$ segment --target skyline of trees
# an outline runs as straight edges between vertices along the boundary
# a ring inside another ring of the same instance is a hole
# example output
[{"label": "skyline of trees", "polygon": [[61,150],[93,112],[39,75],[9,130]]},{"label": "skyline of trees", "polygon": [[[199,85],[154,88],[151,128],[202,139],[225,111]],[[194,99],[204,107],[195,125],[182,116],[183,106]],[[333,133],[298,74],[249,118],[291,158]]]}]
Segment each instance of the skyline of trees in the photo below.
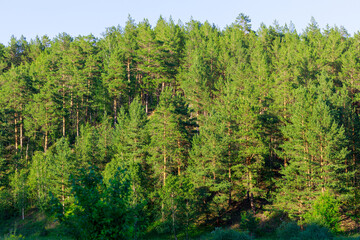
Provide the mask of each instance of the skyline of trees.
[{"label": "skyline of trees", "polygon": [[266,206],[287,213],[291,219],[305,221],[314,201],[329,192],[341,205],[342,213],[358,222],[359,200],[359,139],[360,33],[350,37],[343,28],[331,27],[321,30],[313,19],[302,34],[290,26],[262,26],[256,31],[251,30],[251,19],[241,13],[234,23],[222,30],[213,25],[193,20],[182,25],[161,17],[153,28],[147,20],[137,23],[129,17],[125,27],[110,27],[99,40],[92,35],[73,37],[63,32],[53,39],[43,37],[27,42],[25,38],[12,38],[8,46],[0,45],[0,192],[11,205],[0,204],[2,216],[15,211],[25,211],[31,208],[46,209],[50,206],[50,192],[61,204],[64,212],[75,202],[71,186],[71,177],[83,178],[81,169],[96,169],[99,183],[109,184],[99,194],[111,192],[110,182],[117,178],[118,167],[125,172],[130,185],[126,189],[126,205],[137,211],[132,219],[133,229],[140,229],[136,214],[143,213],[142,224],[156,226],[175,235],[193,224],[207,223],[213,220],[218,224],[232,220],[236,211],[250,211],[255,214]]}]

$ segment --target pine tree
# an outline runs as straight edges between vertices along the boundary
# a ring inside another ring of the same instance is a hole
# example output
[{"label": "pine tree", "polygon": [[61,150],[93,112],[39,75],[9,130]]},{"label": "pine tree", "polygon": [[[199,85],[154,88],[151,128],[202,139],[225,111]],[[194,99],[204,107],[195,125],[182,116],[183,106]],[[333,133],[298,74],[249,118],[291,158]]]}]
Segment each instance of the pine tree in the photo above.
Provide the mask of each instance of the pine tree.
[{"label": "pine tree", "polygon": [[137,37],[138,48],[136,53],[137,59],[137,82],[141,89],[141,99],[145,107],[146,113],[150,112],[149,111],[149,101],[151,101],[157,85],[156,80],[158,71],[160,66],[157,51],[157,44],[155,40],[155,35],[153,29],[152,29],[148,20],[144,18],[144,21],[138,24],[138,39]]},{"label": "pine tree", "polygon": [[[160,190],[166,187],[168,175],[181,175],[185,164],[184,154],[186,154],[188,146],[186,132],[182,131],[181,124],[181,119],[182,117],[175,104],[177,96],[172,96],[172,92],[171,89],[165,89],[160,96],[160,103],[150,118],[147,126],[150,137],[149,152],[150,156],[149,159],[149,163],[154,172],[153,178],[158,180],[161,185],[156,187]],[[161,199],[162,205],[162,221],[165,217],[164,208],[164,199]]]},{"label": "pine tree", "polygon": [[110,97],[113,101],[113,107],[114,125],[117,121],[118,109],[125,97],[128,93],[129,84],[128,80],[126,66],[124,62],[125,54],[123,49],[124,45],[122,33],[121,33],[120,29],[112,28],[108,30],[105,40],[104,44],[103,52],[105,63],[104,67],[105,71],[102,75],[104,85],[105,85],[108,93]]},{"label": "pine tree", "polygon": [[[30,75],[35,91],[35,93],[27,104],[25,109],[26,111],[26,115],[24,123],[26,129],[28,138],[33,142],[33,144],[37,142],[37,146],[41,145],[44,152],[57,140],[53,139],[58,136],[59,130],[59,126],[61,126],[61,113],[59,110],[60,106],[58,99],[58,95],[51,79],[53,78],[52,73],[51,55],[44,53],[36,59],[31,66],[30,71]],[[35,150],[41,150],[36,147]],[[43,142],[39,145],[39,141]]]},{"label": "pine tree", "polygon": [[59,199],[62,204],[63,209],[70,199],[70,175],[76,175],[76,162],[74,161],[74,157],[71,149],[68,142],[65,138],[60,138],[56,143],[52,149],[51,155],[49,157],[49,170],[50,174],[49,179],[51,186],[51,191],[54,196]]},{"label": "pine tree", "polygon": [[69,34],[63,33],[58,35],[54,41],[51,53],[51,62],[49,82],[53,87],[56,93],[57,93],[56,97],[58,108],[58,110],[61,114],[62,123],[61,132],[64,138],[66,134],[67,125],[69,125],[69,117],[72,105],[72,94],[71,92],[72,88],[71,83],[73,78],[74,66],[73,62],[71,58],[70,49],[73,39]]},{"label": "pine tree", "polygon": [[228,165],[224,160],[228,150],[228,140],[226,137],[226,123],[220,114],[214,111],[213,110],[205,120],[200,128],[200,133],[193,138],[192,147],[190,154],[189,167],[188,171],[198,195],[199,200],[197,202],[198,206],[196,211],[199,217],[204,214],[208,221],[210,213],[214,214],[218,218],[226,211],[226,207],[229,195],[230,184],[228,177]]},{"label": "pine tree", "polygon": [[359,210],[359,205],[357,201],[359,192],[359,172],[357,166],[360,158],[359,133],[359,112],[358,107],[359,97],[358,90],[359,88],[357,80],[360,73],[358,70],[359,62],[358,50],[360,46],[359,43],[359,35],[357,34],[351,39],[349,39],[349,48],[342,56],[341,62],[342,64],[342,70],[339,74],[339,77],[343,85],[343,87],[348,90],[343,94],[348,96],[348,100],[343,106],[344,111],[342,124],[343,123],[346,135],[348,140],[349,160],[347,164],[351,170],[355,172],[353,180],[354,192],[355,190],[354,198],[354,202],[348,204],[348,206],[354,210],[355,216]]},{"label": "pine tree", "polygon": [[148,137],[145,130],[146,118],[145,112],[138,98],[134,99],[129,108],[129,113],[126,113],[123,108],[119,113],[118,123],[114,132],[114,143],[115,153],[114,157],[107,166],[105,172],[105,179],[109,179],[108,175],[119,167],[127,169],[131,180],[134,203],[137,203],[143,196],[145,192],[144,187],[147,185],[145,177],[146,170],[145,161],[146,152],[145,148],[148,142]]},{"label": "pine tree", "polygon": [[21,216],[24,221],[25,217],[25,211],[29,203],[28,201],[29,195],[28,187],[27,182],[27,171],[26,169],[22,169],[20,170],[15,172],[11,179],[10,186],[11,184],[12,189],[14,204],[19,211],[21,212]]},{"label": "pine tree", "polygon": [[177,85],[176,80],[176,74],[177,74],[184,45],[184,37],[181,30],[179,26],[175,24],[171,18],[167,21],[161,17],[160,17],[154,29],[155,35],[155,40],[158,46],[157,54],[158,54],[157,58],[160,60],[158,69],[157,70],[157,74],[158,94],[163,91],[166,85],[170,85],[174,87]]},{"label": "pine tree", "polygon": [[301,63],[299,57],[297,53],[299,50],[299,45],[301,45],[300,39],[296,32],[285,31],[284,37],[277,37],[275,41],[274,48],[274,52],[272,62],[274,62],[274,70],[272,73],[272,77],[274,80],[274,88],[272,88],[273,93],[271,94],[275,102],[272,104],[274,108],[279,108],[272,110],[277,112],[284,120],[289,117],[289,111],[288,106],[292,104],[294,100],[293,93],[294,89],[299,85],[301,80],[299,79],[301,70],[300,69]]},{"label": "pine tree", "polygon": [[25,137],[23,124],[25,108],[26,104],[30,99],[33,93],[33,89],[32,82],[29,76],[28,69],[28,65],[20,65],[22,66],[12,68],[7,72],[1,76],[0,81],[2,86],[0,92],[1,95],[0,100],[0,104],[2,108],[11,113],[12,117],[14,133],[14,147],[16,152],[19,148],[23,148],[24,138]]},{"label": "pine tree", "polygon": [[161,189],[160,196],[163,200],[164,206],[164,215],[166,220],[163,223],[162,227],[166,229],[167,228],[169,233],[171,232],[175,240],[180,231],[184,231],[186,235],[186,239],[189,239],[189,233],[190,227],[193,222],[192,220],[194,216],[194,210],[193,208],[196,196],[194,187],[190,180],[188,176],[184,175],[177,176],[169,175],[167,179],[168,184]]},{"label": "pine tree", "polygon": [[82,125],[80,128],[80,135],[77,137],[75,147],[75,152],[76,158],[79,163],[80,167],[86,169],[90,167],[90,166],[94,166],[98,159],[98,138],[97,133],[94,127],[87,124],[88,125]]},{"label": "pine tree", "polygon": [[220,76],[218,64],[219,46],[219,31],[215,26],[211,26],[208,22],[202,24],[196,21],[191,21],[187,27],[187,38],[184,53],[184,63],[179,72],[180,87],[191,105],[189,106],[195,111],[197,119],[201,120],[199,116],[204,115],[210,110],[210,104],[213,97],[216,86]]},{"label": "pine tree", "polygon": [[346,181],[352,173],[344,171],[346,170],[345,160],[348,153],[345,143],[346,138],[344,132],[344,128],[338,124],[336,106],[331,104],[331,97],[336,97],[336,93],[332,92],[332,96],[327,95],[321,87],[327,81],[329,81],[324,74],[319,80],[321,84],[317,86],[313,84],[306,88],[301,86],[296,92],[296,101],[292,110],[292,115],[289,122],[282,130],[285,138],[289,140],[282,145],[284,153],[289,159],[289,165],[280,172],[283,174],[282,180],[278,182],[279,190],[276,195],[276,201],[279,206],[289,213],[291,217],[300,218],[310,209],[311,203],[321,192],[330,191],[338,195],[349,193],[350,188]]},{"label": "pine tree", "polygon": [[138,46],[136,38],[137,38],[137,26],[134,20],[129,16],[125,26],[123,35],[124,43],[124,52],[125,56],[124,57],[126,68],[128,85],[129,87],[129,94],[128,92],[129,98],[129,106],[133,97],[134,98],[135,97],[139,87],[138,82],[136,82],[136,72],[137,66],[136,57],[136,53],[138,49]]},{"label": "pine tree", "polygon": [[49,192],[55,190],[50,182],[52,177],[51,168],[50,164],[51,154],[37,151],[33,154],[31,166],[29,168],[29,174],[28,178],[29,190],[35,206],[41,210],[46,210],[48,206],[50,199]]}]

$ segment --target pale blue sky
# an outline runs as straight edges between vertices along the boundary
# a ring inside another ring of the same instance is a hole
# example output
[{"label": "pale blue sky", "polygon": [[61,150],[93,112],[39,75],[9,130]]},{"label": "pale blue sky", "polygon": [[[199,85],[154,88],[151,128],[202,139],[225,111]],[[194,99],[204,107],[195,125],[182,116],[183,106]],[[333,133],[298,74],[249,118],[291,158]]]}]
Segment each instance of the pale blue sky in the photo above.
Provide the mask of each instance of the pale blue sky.
[{"label": "pale blue sky", "polygon": [[90,0],[0,0],[0,43],[7,45],[12,35],[18,38],[23,35],[29,40],[37,36],[48,35],[51,39],[63,31],[73,36],[93,34],[99,38],[106,27],[117,26],[124,26],[129,13],[137,23],[147,17],[151,24],[155,24],[160,14],[167,19],[171,15],[176,22],[179,18],[184,24],[192,18],[203,22],[207,20],[221,28],[234,22],[239,13],[244,13],[249,16],[252,21],[253,29],[257,30],[262,22],[271,26],[276,19],[281,26],[292,21],[299,33],[306,27],[313,15],[321,28],[325,28],[327,23],[331,26],[344,26],[351,35],[360,29],[360,1],[356,0],[262,0],[255,1],[247,0],[183,0],[179,1],[171,0],[102,0],[98,1]]}]

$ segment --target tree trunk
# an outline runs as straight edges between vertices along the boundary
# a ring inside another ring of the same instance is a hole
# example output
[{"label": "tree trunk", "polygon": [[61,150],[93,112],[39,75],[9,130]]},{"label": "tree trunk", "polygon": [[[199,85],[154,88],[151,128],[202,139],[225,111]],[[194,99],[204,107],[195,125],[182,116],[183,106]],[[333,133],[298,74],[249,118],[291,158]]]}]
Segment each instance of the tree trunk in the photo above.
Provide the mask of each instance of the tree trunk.
[{"label": "tree trunk", "polygon": [[16,112],[14,118],[14,122],[15,130],[14,128],[15,134],[15,149],[18,150],[18,135],[17,131],[18,133],[17,122],[17,114]]},{"label": "tree trunk", "polygon": [[146,114],[148,114],[148,95],[149,94],[145,93],[145,106]]},{"label": "tree trunk", "polygon": [[232,200],[232,183],[231,168],[231,162],[229,168],[228,172],[229,170],[228,175],[229,173],[228,178],[229,178],[228,180],[230,184],[229,191],[229,196],[228,205],[229,209],[231,208]]},{"label": "tree trunk", "polygon": [[175,212],[174,199],[173,201],[174,197],[173,192],[171,195],[172,201],[171,199],[172,215],[172,224],[173,222],[172,226],[173,224],[172,228],[173,228],[174,239],[177,240],[177,238],[175,226]]},{"label": "tree trunk", "polygon": [[63,84],[63,91],[62,95],[63,99],[63,109],[64,113],[63,118],[63,123],[62,127],[63,137],[65,137],[65,133],[66,129],[65,126],[66,126],[65,111],[65,84]]},{"label": "tree trunk", "polygon": [[255,207],[253,194],[252,189],[253,189],[252,178],[252,173],[250,169],[250,163],[251,159],[248,157],[246,161],[247,166],[248,170],[248,190],[247,195],[250,205],[250,206],[252,210],[254,215],[256,213],[255,211]]},{"label": "tree trunk", "polygon": [[164,162],[163,169],[163,187],[167,186],[166,185],[166,172],[167,168],[166,167],[167,162],[166,149],[164,145],[163,149],[164,153],[163,151],[163,164]]},{"label": "tree trunk", "polygon": [[256,213],[256,211],[254,201],[254,197],[252,191],[250,194],[250,202],[251,208],[253,212],[254,216]]},{"label": "tree trunk", "polygon": [[[178,166],[178,176],[182,175],[181,174],[181,159],[179,155]],[[178,148],[179,150],[181,147],[181,145],[180,140],[177,140]]]},{"label": "tree trunk", "polygon": [[66,121],[65,116],[63,116],[63,124],[62,129],[63,137],[65,137],[65,135],[66,127],[65,129]]},{"label": "tree trunk", "polygon": [[187,199],[186,204],[186,229],[185,227],[186,231],[185,229],[186,235],[186,240],[189,240],[189,233],[188,235],[189,231],[189,203]]},{"label": "tree trunk", "polygon": [[[164,144],[163,149],[163,186],[165,189],[166,185],[166,171],[167,161],[166,148]],[[164,202],[162,202],[162,221],[166,220],[165,219],[164,206]],[[164,140],[166,136],[166,126],[164,121],[163,138],[164,136]]]},{"label": "tree trunk", "polygon": [[131,81],[130,66],[130,58],[128,58],[127,65],[127,75],[129,88],[128,93],[128,103],[130,106],[131,102],[131,86],[130,88]]},{"label": "tree trunk", "polygon": [[130,72],[130,58],[128,58],[127,65],[127,73],[128,83],[132,82],[131,81],[130,75],[131,77]]},{"label": "tree trunk", "polygon": [[117,122],[117,100],[115,95],[113,102],[114,107],[113,105],[114,117],[114,128]]},{"label": "tree trunk", "polygon": [[[229,209],[231,208],[232,200],[232,177],[231,166],[232,168],[231,159],[231,144],[228,144],[228,162],[229,166],[228,171],[228,180],[230,184],[229,191],[229,199],[228,201]],[[231,124],[229,121],[228,127],[229,127],[228,135],[230,138],[231,132],[231,128],[230,130]]]},{"label": "tree trunk", "polygon": [[77,102],[76,113],[76,125],[77,137],[79,137],[79,111],[78,104]]},{"label": "tree trunk", "polygon": [[65,206],[65,187],[64,178],[62,175],[61,182],[62,185],[61,186],[62,194],[61,192],[62,196],[61,194],[62,203],[63,211],[64,214]]},{"label": "tree trunk", "polygon": [[19,130],[20,128],[20,140],[19,138],[20,142],[20,147],[22,152],[23,142],[23,120],[21,115],[19,118],[20,125]]}]

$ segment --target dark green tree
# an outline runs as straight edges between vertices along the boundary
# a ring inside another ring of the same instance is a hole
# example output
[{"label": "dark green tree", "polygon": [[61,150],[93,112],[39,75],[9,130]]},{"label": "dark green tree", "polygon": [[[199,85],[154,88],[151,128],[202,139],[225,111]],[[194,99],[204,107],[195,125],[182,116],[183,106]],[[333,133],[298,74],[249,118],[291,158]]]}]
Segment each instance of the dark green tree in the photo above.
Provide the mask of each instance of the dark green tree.
[{"label": "dark green tree", "polygon": [[[283,176],[281,181],[278,182],[279,189],[275,196],[276,200],[276,205],[288,212],[291,217],[303,219],[303,215],[308,212],[311,206],[311,202],[321,193],[328,191],[332,192],[337,195],[345,196],[350,193],[351,187],[346,181],[353,173],[346,170],[346,166],[345,162],[348,151],[346,145],[346,139],[343,127],[338,124],[337,112],[335,106],[330,103],[331,96],[327,96],[321,86],[315,83],[306,88],[301,86],[295,93],[296,101],[292,109],[292,115],[289,122],[282,130],[285,138],[288,139],[282,146],[285,156],[289,158],[289,165],[283,168],[281,172]],[[324,84],[329,81],[324,74],[319,80]],[[332,97],[336,96],[336,92],[332,92]]]},{"label": "dark green tree", "polygon": [[[147,126],[150,137],[150,143],[148,149],[150,155],[149,158],[149,163],[154,172],[153,178],[160,184],[156,184],[156,191],[161,191],[161,189],[166,187],[167,183],[167,177],[170,175],[176,175],[180,176],[186,165],[185,159],[185,155],[189,146],[188,143],[187,132],[183,131],[182,124],[183,115],[189,117],[187,111],[180,112],[177,104],[177,99],[179,96],[173,94],[171,89],[165,89],[160,96],[160,103],[150,118]],[[161,204],[162,220],[165,220],[164,199],[160,199]]]}]

